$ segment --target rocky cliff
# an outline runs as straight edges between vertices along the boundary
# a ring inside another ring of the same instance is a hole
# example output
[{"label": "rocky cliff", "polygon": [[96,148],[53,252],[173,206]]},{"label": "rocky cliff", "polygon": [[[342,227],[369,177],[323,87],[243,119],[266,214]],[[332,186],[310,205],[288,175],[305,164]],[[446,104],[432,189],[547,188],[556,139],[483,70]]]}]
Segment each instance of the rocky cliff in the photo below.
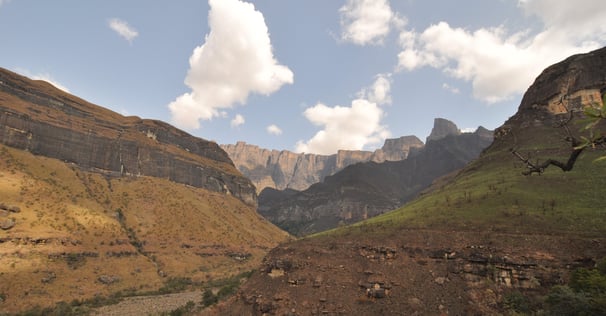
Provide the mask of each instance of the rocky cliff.
[{"label": "rocky cliff", "polygon": [[304,235],[329,229],[342,225],[354,223],[393,210],[414,197],[439,177],[461,168],[473,159],[477,158],[481,151],[492,143],[492,133],[481,127],[474,133],[466,133],[458,135],[449,135],[436,140],[429,141],[427,145],[404,160],[398,161],[387,161],[382,163],[368,162],[351,165],[303,191],[295,193],[291,190],[282,193],[268,187],[259,196],[259,213],[278,226],[295,235]]},{"label": "rocky cliff", "polygon": [[[8,71],[0,70],[0,314],[73,314],[73,310],[90,312],[88,308],[111,297],[114,302],[125,296],[182,291],[189,287],[230,277],[255,268],[270,249],[290,237],[256,213],[256,194],[252,183],[242,176],[219,145],[189,135],[163,122],[125,117],[58,90],[44,82],[31,80]],[[41,309],[56,305],[60,306],[54,312]]]},{"label": "rocky cliff", "polygon": [[456,124],[452,122],[442,118],[434,118],[434,124],[430,134],[426,140],[428,142],[432,140],[437,140],[445,137],[449,135],[457,135],[461,133],[459,129]]},{"label": "rocky cliff", "polygon": [[254,186],[236,170],[228,155],[217,144],[190,135],[163,122],[123,116],[63,92],[42,81],[34,81],[6,70],[0,69],[0,143],[37,154],[73,163],[86,170],[94,170],[112,176],[150,176],[168,179],[172,181],[233,195],[250,205],[256,205],[256,194]]},{"label": "rocky cliff", "polygon": [[387,139],[382,147],[373,152],[368,151],[340,150],[335,155],[322,155],[295,153],[285,150],[280,151],[264,149],[257,146],[239,142],[234,144],[220,145],[228,154],[239,170],[255,184],[258,193],[267,187],[282,190],[287,188],[298,190],[303,190],[344,168],[355,163],[371,161],[378,162],[403,160],[413,151],[425,145],[415,136],[405,136],[395,139]]}]

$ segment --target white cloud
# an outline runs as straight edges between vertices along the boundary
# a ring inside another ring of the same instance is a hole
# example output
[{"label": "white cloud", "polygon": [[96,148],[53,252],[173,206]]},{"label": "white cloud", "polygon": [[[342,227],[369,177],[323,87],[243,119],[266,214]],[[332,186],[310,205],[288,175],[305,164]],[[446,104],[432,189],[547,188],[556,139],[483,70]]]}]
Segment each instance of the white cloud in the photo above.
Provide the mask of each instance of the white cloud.
[{"label": "white cloud", "polygon": [[279,64],[273,55],[268,30],[261,12],[255,10],[254,5],[237,0],[209,0],[210,7],[209,18],[210,33],[206,35],[204,44],[195,48],[189,60],[190,68],[184,83],[193,90],[180,96],[169,105],[172,115],[172,122],[179,126],[192,129],[199,128],[199,119],[208,120],[218,116],[223,109],[230,108],[237,103],[244,104],[250,93],[269,95],[280,89],[283,84],[293,84],[293,73],[288,67]]},{"label": "white cloud", "polygon": [[4,4],[5,4],[11,1],[12,0],[0,0],[0,7]]},{"label": "white cloud", "polygon": [[388,0],[348,0],[346,4],[340,8],[342,33],[341,36],[342,40],[351,42],[358,45],[377,44],[382,44],[384,39],[390,32],[392,27],[399,28],[403,28],[406,23],[406,21],[391,10],[390,4]]},{"label": "white cloud", "polygon": [[276,125],[274,124],[270,125],[269,125],[266,129],[269,134],[276,135],[280,135],[282,134],[282,130]]},{"label": "white cloud", "polygon": [[126,22],[117,18],[111,18],[108,23],[109,27],[113,30],[119,35],[125,39],[130,43],[136,38],[139,34],[136,29],[135,29]]},{"label": "white cloud", "polygon": [[245,120],[243,116],[239,114],[237,114],[231,121],[230,123],[231,127],[237,127],[243,125],[245,122]]},{"label": "white cloud", "polygon": [[454,94],[459,94],[460,92],[460,90],[456,87],[454,87],[450,85],[447,83],[443,83],[442,86],[443,89],[448,91]]},{"label": "white cloud", "polygon": [[366,145],[378,143],[390,136],[386,127],[380,124],[384,114],[382,109],[375,103],[362,99],[357,99],[352,102],[351,107],[344,107],[340,106],[330,107],[320,103],[312,107],[305,110],[304,114],[306,118],[316,125],[322,126],[322,130],[318,131],[308,142],[299,141],[296,147],[296,151],[320,154],[335,154],[339,149],[360,150]]},{"label": "white cloud", "polygon": [[606,43],[606,8],[601,1],[584,0],[577,2],[542,0],[521,0],[518,5],[526,14],[538,16],[543,23],[543,29],[538,31],[527,30],[511,33],[503,26],[488,28],[482,28],[472,31],[461,28],[454,28],[445,22],[432,25],[420,33],[405,31],[400,34],[400,43],[403,49],[399,56],[399,70],[412,70],[425,66],[441,69],[452,77],[471,82],[474,97],[489,103],[497,102],[507,99],[516,94],[524,92],[544,68],[573,54],[584,52],[597,48]]},{"label": "white cloud", "polygon": [[379,143],[391,135],[388,130],[381,122],[384,116],[384,112],[378,105],[391,103],[390,89],[391,85],[391,74],[379,74],[371,86],[361,89],[357,94],[357,98],[353,100],[350,107],[342,106],[330,107],[321,103],[306,109],[303,114],[309,121],[318,126],[323,127],[307,142],[301,141],[297,142],[295,151],[330,155],[341,149],[350,150],[362,150],[365,146]]},{"label": "white cloud", "polygon": [[391,74],[381,74],[377,75],[374,83],[370,87],[362,89],[357,95],[360,98],[368,100],[370,102],[377,103],[378,105],[387,104],[391,104],[392,101],[390,93],[391,87]]}]

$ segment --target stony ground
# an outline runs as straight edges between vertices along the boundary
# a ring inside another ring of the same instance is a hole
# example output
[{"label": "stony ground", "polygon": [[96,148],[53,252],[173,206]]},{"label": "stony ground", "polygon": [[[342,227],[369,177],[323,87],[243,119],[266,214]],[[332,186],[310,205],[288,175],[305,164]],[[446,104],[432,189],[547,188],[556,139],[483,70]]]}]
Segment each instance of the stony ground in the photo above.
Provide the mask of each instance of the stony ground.
[{"label": "stony ground", "polygon": [[503,301],[511,292],[518,291],[525,295],[538,296],[544,295],[549,287],[560,283],[576,267],[593,265],[595,259],[606,256],[606,238],[587,238],[564,235],[512,234],[490,231],[460,232],[437,230],[401,230],[381,237],[367,238],[362,234],[353,234],[344,238],[320,238],[303,240],[276,248],[266,257],[264,264],[239,290],[237,295],[228,301],[202,313],[206,315],[397,315],[492,315],[505,313]]},{"label": "stony ground", "polygon": [[104,306],[93,311],[92,315],[114,316],[136,316],[159,315],[163,313],[168,313],[180,307],[185,305],[190,301],[198,304],[202,298],[202,292],[198,291],[192,292],[180,293],[152,296],[144,296],[128,298],[121,302],[114,305]]}]

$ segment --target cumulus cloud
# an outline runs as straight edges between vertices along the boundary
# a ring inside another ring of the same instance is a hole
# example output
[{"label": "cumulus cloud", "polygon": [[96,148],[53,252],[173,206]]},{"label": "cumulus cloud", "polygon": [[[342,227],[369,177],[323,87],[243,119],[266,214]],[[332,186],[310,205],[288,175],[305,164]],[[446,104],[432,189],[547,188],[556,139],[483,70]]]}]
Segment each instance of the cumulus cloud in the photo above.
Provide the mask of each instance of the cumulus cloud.
[{"label": "cumulus cloud", "polygon": [[405,20],[392,11],[388,0],[348,0],[346,4],[340,8],[342,34],[341,35],[342,40],[354,43],[358,45],[377,44],[382,44],[384,39],[390,32],[392,27],[401,28],[406,24]]},{"label": "cumulus cloud", "polygon": [[269,134],[276,135],[280,135],[282,134],[282,130],[276,125],[274,124],[270,125],[269,125],[266,129]]},{"label": "cumulus cloud", "polygon": [[189,60],[190,68],[184,83],[192,90],[176,98],[169,106],[173,123],[179,126],[192,129],[199,128],[199,120],[209,120],[220,115],[223,110],[233,107],[235,103],[244,104],[250,93],[269,95],[280,89],[283,84],[293,84],[293,74],[290,69],[282,65],[274,58],[268,30],[261,12],[256,11],[253,4],[237,0],[209,0],[210,9],[209,16],[210,33],[206,35],[204,44],[195,48]]},{"label": "cumulus cloud", "polygon": [[120,36],[127,40],[130,44],[139,34],[138,31],[131,26],[125,21],[121,20],[117,18],[113,18],[108,21],[109,27],[113,30]]},{"label": "cumulus cloud", "polygon": [[357,95],[358,97],[380,105],[385,104],[391,104],[392,101],[390,92],[391,88],[391,74],[380,74],[377,75],[374,83],[370,87],[362,89]]},{"label": "cumulus cloud", "polygon": [[242,125],[245,123],[245,119],[244,118],[241,114],[237,114],[231,121],[230,123],[231,127],[237,127]]},{"label": "cumulus cloud", "polygon": [[378,143],[390,136],[386,127],[380,124],[384,115],[383,111],[377,104],[364,99],[357,99],[352,102],[351,107],[338,106],[330,107],[320,103],[304,111],[305,117],[315,125],[322,126],[322,130],[318,131],[308,142],[299,141],[296,146],[296,152],[305,152],[328,155],[336,153],[339,149],[360,150],[366,145]]},{"label": "cumulus cloud", "polygon": [[606,8],[601,1],[585,0],[574,2],[560,1],[556,4],[548,0],[521,0],[518,5],[528,16],[537,16],[543,23],[543,27],[540,31],[528,30],[517,32],[510,32],[503,26],[478,29],[474,31],[453,27],[445,22],[432,25],[420,33],[412,31],[403,31],[400,35],[400,43],[403,49],[398,56],[400,70],[412,70],[425,66],[441,69],[447,74],[455,78],[471,82],[474,97],[489,103],[499,102],[524,91],[545,67],[570,55],[596,49],[606,41]]},{"label": "cumulus cloud", "polygon": [[381,142],[390,135],[388,128],[381,123],[385,114],[380,105],[391,103],[391,74],[378,74],[371,85],[360,90],[356,95],[356,99],[352,101],[350,106],[338,106],[331,107],[321,103],[306,109],[303,114],[313,124],[322,127],[309,141],[298,141],[295,150],[299,152],[304,152],[329,155],[336,153],[339,149],[350,150],[362,150],[366,146],[376,144]]}]

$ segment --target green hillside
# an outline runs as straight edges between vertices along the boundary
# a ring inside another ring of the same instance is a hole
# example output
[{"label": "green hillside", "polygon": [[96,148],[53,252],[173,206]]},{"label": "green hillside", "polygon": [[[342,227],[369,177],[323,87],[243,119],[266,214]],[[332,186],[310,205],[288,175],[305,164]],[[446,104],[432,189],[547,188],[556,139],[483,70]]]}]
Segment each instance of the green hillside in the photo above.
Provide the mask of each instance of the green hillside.
[{"label": "green hillside", "polygon": [[[548,168],[543,174],[526,176],[522,174],[526,167],[519,159],[512,155],[509,149],[514,146],[510,139],[498,140],[478,159],[443,184],[436,183],[431,190],[414,201],[397,210],[369,220],[357,226],[372,225],[397,228],[402,226],[427,228],[436,227],[447,227],[470,230],[482,230],[489,229],[506,232],[573,233],[599,235],[606,233],[606,200],[604,196],[606,185],[606,163],[594,163],[593,160],[604,153],[599,151],[588,151],[582,154],[572,171],[564,172],[554,167]],[[535,129],[532,137],[516,139],[516,149],[526,156],[530,153],[531,159],[542,161],[549,158],[566,160],[570,151],[570,145],[559,138],[561,132],[553,128],[543,127]]]}]

